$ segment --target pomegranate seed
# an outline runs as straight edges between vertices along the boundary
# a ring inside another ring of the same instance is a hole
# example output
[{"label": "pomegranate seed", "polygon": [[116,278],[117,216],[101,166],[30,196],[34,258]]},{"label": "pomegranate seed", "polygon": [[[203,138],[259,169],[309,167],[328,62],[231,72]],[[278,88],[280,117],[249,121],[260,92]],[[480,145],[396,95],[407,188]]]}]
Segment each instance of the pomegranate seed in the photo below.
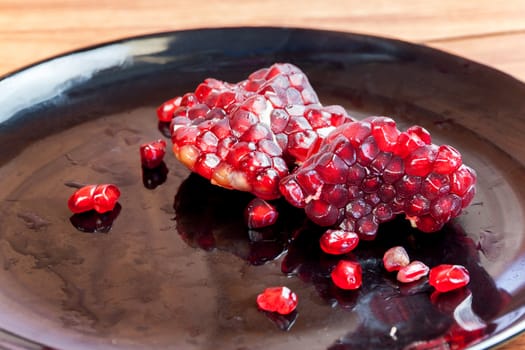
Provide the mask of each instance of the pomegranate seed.
[{"label": "pomegranate seed", "polygon": [[[316,147],[332,129],[352,120],[341,107],[322,106],[304,73],[291,64],[276,64],[271,67],[259,71],[268,73],[251,74],[248,79],[235,84],[226,83],[213,79],[207,79],[192,92],[168,101],[159,108],[158,113],[159,119],[166,121],[172,120],[171,133],[174,155],[191,170],[210,180],[214,184],[227,188],[250,192],[265,199],[274,199],[280,196],[279,189],[280,179],[289,174],[288,167],[305,161],[309,152]],[[342,160],[338,158],[330,162],[335,171],[340,171]],[[216,159],[222,160],[217,165]]]},{"label": "pomegranate seed", "polygon": [[362,270],[361,265],[357,262],[350,261],[346,260],[340,260],[336,266],[331,273],[331,278],[334,284],[338,287],[342,289],[349,290],[353,290],[357,289],[361,286],[362,282]]},{"label": "pomegranate seed", "polygon": [[434,172],[441,174],[449,174],[456,170],[462,163],[462,159],[460,153],[454,148],[447,145],[443,145],[439,147],[439,148],[434,165]]},{"label": "pomegranate seed", "polygon": [[270,287],[265,289],[262,293],[258,295],[256,300],[259,308],[265,311],[274,312],[280,314],[285,315],[289,314],[295,310],[298,304],[297,295],[288,288],[284,286],[280,287]]},{"label": "pomegranate seed", "polygon": [[70,197],[68,201],[68,206],[71,212],[76,213],[80,213],[88,211],[93,210],[93,200],[94,192],[97,186],[95,185],[89,185],[80,188],[73,193]]},{"label": "pomegranate seed", "polygon": [[418,148],[409,154],[405,160],[405,170],[408,175],[419,176],[423,177],[429,174],[432,170],[437,153],[436,147],[431,145],[426,145]]},{"label": "pomegranate seed", "polygon": [[380,150],[384,152],[393,152],[397,144],[397,140],[400,133],[396,126],[395,122],[389,118],[380,117],[372,119],[372,134],[374,137]]},{"label": "pomegranate seed", "polygon": [[443,264],[432,268],[429,273],[429,281],[430,285],[434,287],[438,292],[448,292],[465,286],[469,283],[470,279],[469,272],[464,266],[458,265]]},{"label": "pomegranate seed", "polygon": [[93,209],[99,213],[104,213],[113,210],[120,196],[120,191],[115,185],[105,184],[103,185],[97,185],[94,192],[93,199]]},{"label": "pomegranate seed", "polygon": [[409,257],[406,251],[402,246],[396,246],[391,248],[386,251],[383,257],[383,264],[386,270],[390,272],[397,271],[406,266],[410,263]]},{"label": "pomegranate seed", "polygon": [[406,266],[400,268],[397,274],[397,281],[404,283],[408,283],[416,281],[427,275],[429,272],[429,267],[423,263],[416,260],[411,262]]},{"label": "pomegranate seed", "polygon": [[336,255],[345,254],[353,250],[359,243],[359,239],[356,233],[347,231],[339,230],[328,230],[320,237],[320,246],[322,250],[328,254]]},{"label": "pomegranate seed", "polygon": [[166,146],[166,142],[160,139],[159,140],[143,144],[140,147],[140,154],[142,165],[147,168],[152,169],[158,167],[161,163],[165,154]]},{"label": "pomegranate seed", "polygon": [[255,229],[273,225],[277,221],[278,215],[276,208],[264,200],[259,198],[255,198],[251,201],[250,201],[245,210],[245,220],[249,228],[253,228]]},{"label": "pomegranate seed", "polygon": [[120,191],[115,185],[107,184],[101,185],[91,185],[85,186],[75,191],[70,197],[68,201],[68,208],[74,213],[80,213],[94,210],[99,213],[104,213],[113,210],[120,196]]}]

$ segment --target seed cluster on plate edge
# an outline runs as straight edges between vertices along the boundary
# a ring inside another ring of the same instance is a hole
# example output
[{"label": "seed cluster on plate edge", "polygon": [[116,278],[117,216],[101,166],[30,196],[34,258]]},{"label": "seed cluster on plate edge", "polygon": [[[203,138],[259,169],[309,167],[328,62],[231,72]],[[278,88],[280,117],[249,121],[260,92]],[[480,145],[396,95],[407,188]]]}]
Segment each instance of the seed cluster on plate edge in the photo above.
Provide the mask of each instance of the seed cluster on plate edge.
[{"label": "seed cluster on plate edge", "polygon": [[[247,226],[253,230],[274,224],[279,216],[277,210],[269,201],[282,197],[295,207],[303,208],[307,217],[316,224],[328,228],[319,241],[320,247],[327,254],[344,255],[356,248],[361,240],[373,240],[381,223],[391,220],[403,213],[413,226],[423,232],[436,232],[470,204],[475,194],[476,172],[463,163],[460,153],[450,145],[433,145],[430,133],[420,126],[413,126],[404,131],[398,129],[394,119],[377,115],[356,121],[340,106],[323,106],[304,73],[292,64],[278,63],[250,74],[246,80],[231,84],[208,77],[193,91],[166,101],[157,110],[158,121],[169,125],[173,152],[176,158],[189,169],[221,187],[252,193],[255,197],[248,205],[244,213]],[[469,283],[469,273],[463,266],[443,264],[430,268],[420,261],[411,261],[403,247],[393,247],[386,251],[383,258],[384,269],[396,274],[399,283],[411,283],[428,275],[428,282],[438,292],[446,292],[463,287]],[[95,210],[98,214],[112,211],[121,195],[116,185],[81,186],[69,199],[68,205],[73,214]],[[294,311],[297,306],[297,295],[285,286],[268,287],[255,300],[260,309],[285,315]],[[362,282],[362,269],[358,262],[344,256],[331,271],[331,279],[336,287],[346,290],[358,289]],[[144,170],[160,167],[167,148],[164,139],[141,144],[139,152]]]}]

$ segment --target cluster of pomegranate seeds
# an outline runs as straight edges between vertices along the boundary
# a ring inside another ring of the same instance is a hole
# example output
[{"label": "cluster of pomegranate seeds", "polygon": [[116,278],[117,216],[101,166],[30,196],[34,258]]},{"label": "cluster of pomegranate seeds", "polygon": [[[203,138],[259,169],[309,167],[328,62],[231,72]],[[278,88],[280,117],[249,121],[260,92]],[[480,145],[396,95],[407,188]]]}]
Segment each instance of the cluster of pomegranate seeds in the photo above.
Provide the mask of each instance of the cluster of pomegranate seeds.
[{"label": "cluster of pomegranate seeds", "polygon": [[437,266],[430,269],[429,277],[429,281],[430,285],[434,287],[438,292],[447,292],[464,287],[469,283],[470,279],[469,272],[464,266],[458,265],[443,264]]},{"label": "cluster of pomegranate seeds", "polygon": [[207,79],[197,87],[195,91],[167,101],[157,109],[158,119],[163,122],[171,121],[171,137],[175,156],[191,170],[210,180],[214,184],[227,188],[250,192],[263,199],[274,199],[280,197],[278,185],[282,177],[288,175],[290,166],[304,161],[309,151],[315,148],[326,135],[336,127],[352,120],[341,106],[322,106],[304,73],[291,64],[277,64],[252,73],[247,79],[236,84],[232,84],[214,79]]},{"label": "cluster of pomegranate seeds", "polygon": [[117,186],[110,184],[101,184],[97,185],[88,185],[80,188],[71,195],[68,201],[68,206],[72,213],[81,213],[93,210],[99,213],[105,213],[113,210],[120,196],[120,191]]},{"label": "cluster of pomegranate seeds", "polygon": [[421,127],[412,127],[403,132],[398,130],[394,121],[386,117],[370,117],[361,121],[344,124],[328,135],[321,144],[318,152],[312,155],[291,174],[285,177],[280,184],[280,189],[285,198],[293,205],[304,209],[308,217],[317,224],[323,226],[337,226],[346,231],[356,232],[362,240],[374,240],[379,223],[391,220],[398,214],[404,213],[414,226],[425,232],[436,232],[449,220],[459,215],[463,208],[469,205],[475,194],[476,173],[463,163],[459,152],[450,146],[439,146],[432,144],[429,133]]},{"label": "cluster of pomegranate seeds", "polygon": [[284,315],[290,314],[292,312],[296,309],[298,303],[297,299],[297,295],[288,288],[289,287],[282,286],[278,287],[270,287],[265,289],[262,293],[258,295],[256,301],[259,308],[265,311],[274,312]]},{"label": "cluster of pomegranate seeds", "polygon": [[441,264],[430,269],[427,265],[420,261],[415,260],[411,262],[405,249],[400,246],[396,246],[387,250],[383,257],[383,264],[386,270],[390,272],[397,271],[397,281],[404,283],[408,283],[416,281],[429,274],[429,284],[435,288],[438,293],[447,292],[461,288],[467,285],[470,280],[468,270],[463,266],[459,265]]},{"label": "cluster of pomegranate seeds", "polygon": [[362,269],[361,265],[357,262],[348,260],[340,260],[332,271],[331,274],[331,278],[334,284],[338,287],[345,290],[353,290],[357,289],[361,286],[362,282]]},{"label": "cluster of pomegranate seeds", "polygon": [[275,207],[264,200],[260,198],[255,198],[249,202],[245,210],[244,214],[247,225],[250,229],[254,229],[261,228],[273,225],[277,220],[278,216],[278,212]]},{"label": "cluster of pomegranate seeds", "polygon": [[160,139],[158,140],[142,144],[140,147],[140,154],[142,165],[148,169],[152,169],[156,168],[161,165],[166,152],[166,143],[164,140]]}]

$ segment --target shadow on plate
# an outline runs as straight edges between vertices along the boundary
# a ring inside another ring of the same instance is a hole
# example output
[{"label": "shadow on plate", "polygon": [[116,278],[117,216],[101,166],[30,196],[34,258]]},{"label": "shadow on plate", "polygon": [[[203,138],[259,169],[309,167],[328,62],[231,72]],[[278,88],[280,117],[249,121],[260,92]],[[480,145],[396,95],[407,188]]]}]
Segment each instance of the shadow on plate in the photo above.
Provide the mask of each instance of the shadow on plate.
[{"label": "shadow on plate", "polygon": [[[252,198],[251,194],[226,190],[210,184],[207,180],[193,174],[184,181],[175,197],[174,205],[178,232],[187,245],[208,251],[217,249],[229,252],[253,265],[260,265],[280,258],[282,274],[295,276],[312,285],[328,307],[338,307],[358,314],[360,322],[358,328],[334,341],[331,350],[368,349],[461,349],[482,339],[493,331],[494,327],[490,322],[504,306],[509,297],[504,291],[498,290],[493,280],[480,264],[479,252],[473,240],[469,238],[458,223],[449,223],[437,234],[425,234],[411,228],[407,220],[400,217],[381,226],[375,242],[361,242],[358,248],[345,256],[332,256],[320,251],[318,240],[324,230],[308,221],[302,212],[282,201],[274,201],[281,215],[275,225],[259,231],[249,230],[246,226],[243,217],[244,208]],[[426,279],[407,284],[398,283],[394,273],[387,272],[382,265],[382,256],[387,249],[399,245],[405,247],[412,260],[419,260],[431,267],[444,263],[464,265],[470,271],[471,281],[467,287],[453,292],[441,294],[435,292]],[[357,291],[345,291],[335,287],[330,278],[330,272],[337,262],[344,257],[357,259],[363,267],[363,286]],[[281,329],[290,330],[297,316],[289,318],[266,314]],[[308,300],[302,300],[299,309],[308,305]]]}]

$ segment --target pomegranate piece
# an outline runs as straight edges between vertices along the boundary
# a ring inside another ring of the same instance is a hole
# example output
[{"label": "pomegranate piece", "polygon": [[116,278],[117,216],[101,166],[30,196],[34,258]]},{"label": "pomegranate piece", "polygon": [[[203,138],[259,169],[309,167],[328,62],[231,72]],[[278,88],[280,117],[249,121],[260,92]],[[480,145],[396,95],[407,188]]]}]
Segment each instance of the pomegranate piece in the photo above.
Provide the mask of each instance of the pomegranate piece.
[{"label": "pomegranate piece", "polygon": [[68,206],[71,211],[76,214],[94,210],[99,213],[104,213],[113,210],[120,196],[120,191],[117,186],[110,184],[102,184],[98,185],[88,185],[78,189],[71,195],[68,201]]},{"label": "pomegranate piece", "polygon": [[277,221],[278,217],[278,213],[275,207],[270,204],[264,200],[259,198],[255,198],[249,202],[245,210],[244,215],[246,223],[249,228],[254,229],[261,228],[273,225]]},{"label": "pomegranate piece", "polygon": [[[460,214],[463,208],[469,205],[475,194],[476,173],[463,163],[460,154],[450,146],[437,146],[432,143],[428,131],[416,125],[402,132],[397,129],[394,121],[386,117],[370,117],[361,121],[347,123],[335,129],[320,143],[318,152],[311,155],[307,161],[281,180],[280,191],[292,205],[305,209],[307,216],[318,225],[344,228],[357,233],[362,240],[374,240],[379,223],[391,220],[398,214],[404,213],[414,226],[425,232],[434,232],[440,230],[446,222]],[[345,188],[340,190],[334,195],[334,188]]]},{"label": "pomegranate piece", "polygon": [[429,272],[429,267],[420,261],[415,260],[409,264],[399,269],[397,276],[397,281],[404,283],[408,283],[416,281],[427,275]]},{"label": "pomegranate piece", "polygon": [[140,147],[140,153],[141,161],[143,166],[149,169],[153,169],[157,167],[162,163],[164,156],[166,152],[166,142],[161,139],[147,143],[142,144]]},{"label": "pomegranate piece", "polygon": [[296,309],[298,302],[297,295],[288,288],[284,286],[278,287],[270,287],[265,289],[262,293],[258,295],[256,301],[259,308],[265,311],[274,312],[282,315],[286,315],[292,313]]},{"label": "pomegranate piece", "polygon": [[331,278],[334,284],[338,287],[345,290],[353,290],[357,289],[361,286],[362,282],[362,270],[361,265],[357,262],[346,260],[340,260],[331,273]]},{"label": "pomegranate piece", "polygon": [[288,168],[304,161],[328,133],[336,127],[352,120],[341,106],[322,106],[304,73],[291,64],[276,64],[252,73],[246,80],[233,84],[212,79],[207,79],[197,87],[195,91],[165,102],[156,112],[161,122],[171,121],[171,138],[175,157],[191,170],[210,180],[214,184],[227,188],[250,192],[263,199],[274,199],[280,197],[278,185],[281,178],[289,173]]},{"label": "pomegranate piece", "polygon": [[341,230],[328,230],[320,237],[320,246],[323,251],[328,254],[337,255],[345,254],[353,250],[357,246],[359,242],[359,238],[357,234],[353,232]]},{"label": "pomegranate piece", "polygon": [[465,286],[469,283],[470,279],[469,272],[464,266],[460,265],[443,264],[432,268],[429,273],[429,281],[430,285],[434,287],[438,292],[448,292]]},{"label": "pomegranate piece", "polygon": [[410,262],[409,256],[404,248],[400,246],[396,246],[391,248],[386,251],[383,257],[383,264],[385,268],[388,272],[398,271],[402,268],[406,267]]}]

